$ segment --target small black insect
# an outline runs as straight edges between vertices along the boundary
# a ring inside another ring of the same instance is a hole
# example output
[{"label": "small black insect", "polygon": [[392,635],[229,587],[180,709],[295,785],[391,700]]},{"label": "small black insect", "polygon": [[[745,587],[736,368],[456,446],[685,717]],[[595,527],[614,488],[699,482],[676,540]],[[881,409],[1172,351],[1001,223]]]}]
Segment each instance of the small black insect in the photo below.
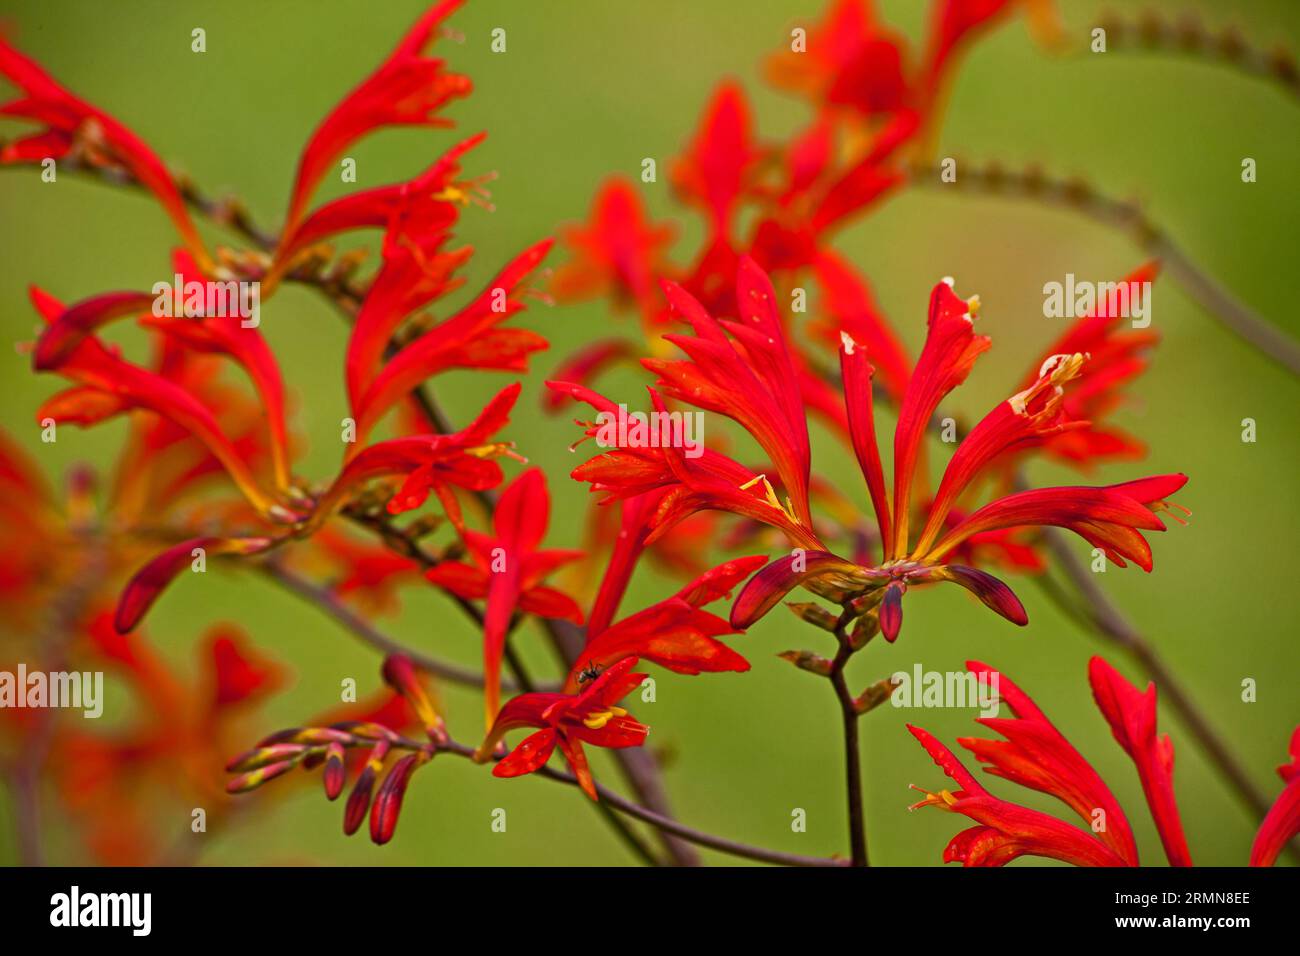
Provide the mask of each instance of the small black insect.
[{"label": "small black insect", "polygon": [[590,662],[580,671],[577,679],[580,686],[597,678],[601,671],[601,667],[594,662]]}]

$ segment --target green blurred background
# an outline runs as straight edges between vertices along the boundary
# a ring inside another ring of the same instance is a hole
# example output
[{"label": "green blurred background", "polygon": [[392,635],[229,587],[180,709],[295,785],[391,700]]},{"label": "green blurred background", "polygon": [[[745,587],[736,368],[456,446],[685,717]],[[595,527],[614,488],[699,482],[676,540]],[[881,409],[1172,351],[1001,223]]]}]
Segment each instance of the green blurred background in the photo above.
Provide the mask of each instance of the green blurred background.
[{"label": "green blurred background", "polygon": [[[492,211],[467,210],[458,236],[478,249],[467,275],[476,288],[514,251],[585,213],[607,174],[637,175],[642,156],[660,159],[660,183],[639,186],[655,217],[681,216],[663,175],[720,78],[737,77],[751,96],[762,135],[785,135],[806,117],[806,107],[761,85],[758,62],[822,12],[818,0],[640,4],[569,0],[563,3],[472,2],[451,21],[465,42],[439,41],[439,52],[476,83],[475,95],[451,107],[457,131],[383,131],[354,148],[361,188],[412,176],[460,135],[488,129],[489,141],[468,158],[467,174],[496,169]],[[1281,786],[1274,772],[1299,717],[1295,546],[1300,520],[1294,497],[1300,383],[1238,341],[1166,277],[1156,285],[1153,323],[1164,339],[1118,422],[1150,443],[1149,460],[1104,471],[1102,480],[1180,470],[1192,477],[1179,501],[1194,510],[1191,526],[1155,537],[1156,572],[1110,569],[1102,584],[1166,657],[1270,798]],[[1300,105],[1275,87],[1198,61],[1124,53],[1056,59],[1041,51],[1019,18],[978,43],[959,70],[938,153],[1085,175],[1108,193],[1139,197],[1200,264],[1273,322],[1300,336],[1287,270],[1295,261]],[[266,225],[281,216],[300,147],[319,118],[388,52],[424,6],[420,1],[256,0],[14,3],[0,2],[14,39],[65,84],[115,115],[210,192],[236,191]],[[825,637],[778,611],[734,644],[754,662],[750,674],[691,678],[659,673],[658,702],[633,707],[671,758],[666,780],[682,820],[745,841],[821,856],[846,850],[838,715],[828,688],[773,656],[792,646],[828,651]],[[1060,327],[1041,316],[1042,283],[1065,276],[1115,279],[1145,258],[1127,239],[1063,211],[931,191],[901,193],[839,237],[838,245],[872,280],[881,304],[915,353],[930,285],[946,274],[983,300],[981,327],[996,343],[948,407],[971,420],[1003,397]],[[503,782],[465,761],[444,759],[416,776],[394,843],[382,849],[339,832],[341,809],[307,788],[275,800],[232,829],[203,837],[205,863],[624,864],[630,857],[576,791],[533,778]],[[1057,613],[1029,579],[1012,579],[1033,623],[1016,630],[951,587],[914,592],[899,643],[874,645],[856,659],[851,678],[859,687],[899,669],[955,670],[973,656],[1003,669],[1030,693],[1106,778],[1129,813],[1145,863],[1164,862],[1135,774],[1090,701],[1085,661],[1101,650],[1134,679],[1143,675]],[[51,186],[31,170],[0,170],[0,324],[10,345],[30,338],[36,320],[24,293],[32,281],[65,299],[156,282],[175,237],[157,206],[142,196],[65,176]],[[208,623],[236,615],[263,651],[292,665],[296,680],[260,713],[257,733],[291,725],[335,702],[340,678],[355,676],[363,692],[378,686],[378,657],[302,603],[253,575],[227,571],[175,586],[153,612],[148,632],[179,669],[193,669],[193,642]],[[870,850],[876,864],[932,865],[963,821],[934,811],[908,815],[911,782],[935,789],[945,781],[902,727],[911,719],[947,740],[974,731],[971,711],[912,712],[884,707],[864,719]],[[313,293],[288,287],[263,310],[263,327],[299,400],[298,424],[311,441],[299,471],[318,480],[337,469],[345,324]],[[551,545],[576,546],[588,493],[568,478],[574,426],[536,411],[542,380],[559,359],[612,327],[604,302],[529,310],[519,323],[547,334],[553,347],[535,363],[510,435],[549,476],[554,502]],[[1164,709],[1161,726],[1175,738],[1180,805],[1197,863],[1243,865],[1255,824]],[[57,476],[76,460],[109,464],[125,432],[121,422],[40,444],[33,412],[60,383],[32,375],[22,354],[0,349],[4,425]],[[446,599],[427,588],[411,588],[400,616],[381,625],[410,644],[469,664],[478,659],[477,637]],[[1235,23],[1259,43],[1300,44],[1300,5],[1285,0],[1221,3],[1150,3],[1158,11],[1200,10],[1211,25]],[[455,374],[434,381],[440,400],[462,424],[508,379],[495,373]],[[813,465],[865,502],[853,462],[820,434]],[[446,689],[452,732],[469,740],[479,731],[478,695]],[[671,584],[643,566],[623,611],[666,596]],[[925,4],[882,1],[882,16],[917,38]],[[516,642],[537,672],[554,668],[540,632],[527,628]],[[1102,5],[1073,0],[1063,14],[1074,36],[1083,36]],[[606,392],[638,402],[643,379],[630,373],[609,379]],[[73,853],[57,813],[47,829],[54,860]],[[997,794],[1048,809],[1057,805],[993,780]],[[678,260],[693,253],[699,227],[685,216]],[[12,828],[0,825],[0,861],[14,861]],[[489,32],[507,28],[508,53],[490,53]],[[190,30],[207,29],[207,54],[190,52]],[[1244,156],[1258,160],[1258,183],[1240,182]],[[1257,419],[1258,443],[1242,443],[1240,421]],[[807,810],[807,833],[791,833],[791,809]],[[508,810],[507,834],[489,829],[495,807]],[[1241,702],[1242,679],[1258,681],[1258,702]],[[1037,484],[1069,477],[1044,466],[1031,475]],[[597,775],[618,782],[603,754]]]}]

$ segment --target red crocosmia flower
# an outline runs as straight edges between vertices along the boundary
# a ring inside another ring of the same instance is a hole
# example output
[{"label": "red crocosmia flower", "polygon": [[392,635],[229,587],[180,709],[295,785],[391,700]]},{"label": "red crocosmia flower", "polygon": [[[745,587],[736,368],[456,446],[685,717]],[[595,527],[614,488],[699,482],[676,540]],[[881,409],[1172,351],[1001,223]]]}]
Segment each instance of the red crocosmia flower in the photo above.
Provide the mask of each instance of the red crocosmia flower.
[{"label": "red crocosmia flower", "polygon": [[388,511],[396,515],[422,506],[431,491],[437,494],[453,524],[462,528],[460,509],[450,487],[454,486],[473,491],[486,490],[500,484],[503,474],[493,458],[513,454],[508,443],[488,441],[490,437],[506,425],[521,388],[520,383],[514,383],[497,394],[470,425],[459,432],[442,435],[416,435],[382,441],[367,447],[351,458],[329,489],[316,501],[315,520],[324,521],[359,487],[376,478],[388,476],[404,476],[403,485],[389,501]]},{"label": "red crocosmia flower", "polygon": [[500,777],[512,777],[534,772],[545,764],[558,744],[584,792],[594,801],[598,796],[583,747],[584,743],[611,748],[642,746],[650,729],[634,719],[618,702],[643,682],[647,674],[631,672],[637,663],[636,657],[627,657],[610,666],[575,693],[530,693],[517,696],[505,704],[474,758],[485,763],[507,732],[524,727],[542,728],[523,740],[493,768],[493,775]]},{"label": "red crocosmia flower", "polygon": [[960,862],[965,866],[987,867],[1004,865],[1023,855],[1041,856],[1081,866],[1117,867],[1125,865],[1125,860],[1105,843],[1088,833],[1047,814],[998,799],[988,792],[945,746],[926,731],[909,724],[908,728],[947,776],[960,786],[957,791],[941,790],[935,794],[915,787],[927,796],[909,809],[934,806],[946,811],[965,815],[979,825],[958,833],[944,851],[943,862]]},{"label": "red crocosmia flower", "polygon": [[1061,734],[1029,696],[1004,675],[979,662],[968,661],[966,667],[980,681],[986,694],[995,687],[998,702],[1009,707],[1014,717],[981,717],[976,722],[1006,738],[1001,741],[959,737],[958,742],[975,756],[990,773],[1056,797],[1072,809],[1090,826],[1099,819],[1105,822],[1097,836],[1130,866],[1138,865],[1138,855],[1131,828],[1117,800],[1093,767]]},{"label": "red crocosmia flower", "polygon": [[[627,585],[640,558],[648,549],[650,558],[671,574],[689,579],[701,578],[708,571],[707,554],[716,536],[714,516],[706,514],[695,515],[678,522],[665,534],[657,535],[651,545],[652,524],[668,489],[658,489],[611,503],[611,507],[592,508],[592,521],[584,547],[587,567],[594,568],[597,562],[604,568],[588,619],[588,636],[597,634],[608,626],[624,595]],[[617,521],[608,521],[616,507]]]},{"label": "red crocosmia flower", "polygon": [[[782,504],[766,473],[757,473],[724,455],[704,447],[697,458],[687,460],[681,448],[637,446],[609,450],[575,469],[571,477],[589,483],[593,492],[606,494],[601,504],[661,490],[644,544],[655,544],[680,521],[703,510],[729,511],[781,529],[791,540],[817,550],[823,546],[810,526],[800,523],[789,503]],[[619,414],[618,405],[582,386],[561,382],[547,382],[549,386],[614,417]],[[654,411],[667,414],[661,395],[651,389]],[[601,425],[591,424],[586,429],[589,437],[599,436]]]},{"label": "red crocosmia flower", "polygon": [[[165,417],[203,443],[219,461],[248,500],[261,514],[277,520],[292,516],[258,481],[244,457],[222,428],[215,413],[177,382],[126,360],[100,341],[93,331],[109,322],[126,315],[149,311],[154,297],[141,293],[109,293],[87,299],[65,309],[57,300],[35,287],[31,291],[32,302],[48,323],[34,350],[33,365],[39,371],[54,371],[84,387],[81,395],[109,396],[114,402],[113,411],[144,408]],[[103,421],[103,407],[100,412],[89,416],[92,421]],[[191,338],[201,339],[206,333],[195,329]],[[222,334],[209,328],[209,336]]]},{"label": "red crocosmia flower", "polygon": [[[1152,553],[1139,531],[1165,529],[1156,514],[1187,479],[1181,475],[1160,476],[1099,488],[1050,488],[1012,494],[979,508],[956,524],[948,521],[964,491],[1000,456],[1023,445],[1087,426],[1069,419],[1063,407],[1066,385],[1078,377],[1088,358],[1084,354],[1054,355],[1044,362],[1033,382],[989,413],[958,446],[925,513],[925,522],[915,542],[909,529],[919,494],[923,442],[939,404],[965,377],[990,340],[973,332],[978,299],[961,300],[945,280],[932,292],[926,344],[905,385],[895,433],[893,487],[887,487],[875,433],[871,380],[874,372],[861,345],[843,332],[841,354],[846,428],[866,482],[883,543],[881,564],[869,565],[830,554],[813,529],[809,500],[810,458],[799,364],[788,348],[768,279],[753,261],[743,258],[736,277],[741,321],[718,321],[678,285],[664,283],[673,310],[692,324],[695,336],[664,336],[686,352],[688,360],[644,359],[668,397],[729,417],[744,427],[767,453],[786,496],[783,503],[770,480],[709,449],[690,461],[676,448],[618,447],[582,464],[572,475],[613,500],[663,489],[646,541],[650,542],[675,522],[701,509],[728,511],[783,530],[797,550],[754,577],[732,606],[731,625],[746,629],[800,583],[836,602],[860,596],[863,612],[881,604],[882,633],[892,642],[902,622],[902,598],[909,586],[944,581],[959,583],[997,613],[1022,626],[1028,617],[1012,590],[988,573],[944,560],[972,538],[1029,526],[1054,525],[1072,530],[1124,567],[1127,559],[1150,571]],[[617,405],[572,382],[547,385],[587,403],[608,416],[618,416]],[[594,423],[586,432],[606,446],[617,444]],[[662,396],[650,390],[655,411],[666,412]]]},{"label": "red crocosmia flower", "polygon": [[[1089,427],[1069,430],[1038,440],[1043,452],[1086,471],[1099,461],[1110,459],[1136,459],[1142,457],[1146,448],[1138,439],[1113,426],[1100,423],[1123,401],[1122,387],[1146,369],[1145,353],[1158,342],[1159,334],[1149,329],[1122,329],[1124,304],[1135,300],[1144,283],[1152,282],[1158,274],[1158,263],[1152,262],[1140,267],[1116,284],[1116,297],[1103,295],[1095,308],[1075,322],[1042,356],[1041,362],[1057,354],[1083,353],[1089,356],[1076,382],[1062,399],[1062,407],[1068,420],[1089,421]],[[1025,451],[1033,449],[1033,442],[1003,458],[1013,464]],[[1032,374],[1022,385],[1029,388],[1034,378]]]},{"label": "red crocosmia flower", "polygon": [[[1037,826],[1052,817],[997,800],[979,788],[980,804],[968,803],[966,792],[932,794],[912,808],[931,805],[966,814],[986,826],[958,834],[944,853],[945,863],[958,860],[969,866],[1000,866],[1024,854],[1045,856],[1081,865],[1137,866],[1138,858],[1129,822],[1112,793],[1090,765],[1061,735],[1032,700],[1005,676],[976,661],[966,665],[984,687],[995,686],[1001,702],[1010,705],[1014,718],[981,718],[978,722],[1004,736],[1002,741],[962,737],[959,742],[976,756],[989,772],[1023,786],[1055,796],[1081,816],[1096,833],[1095,839],[1058,821],[1053,835]],[[1176,803],[1172,779],[1173,747],[1168,737],[1157,737],[1155,685],[1141,692],[1099,656],[1089,661],[1089,678],[1095,700],[1119,744],[1133,760],[1170,865],[1192,866]],[[1298,727],[1292,737],[1292,762],[1278,769],[1288,785],[1262,823],[1251,851],[1250,864],[1268,866],[1300,828],[1300,731]],[[923,729],[908,727],[944,771],[969,791],[979,786],[951,753]],[[1031,820],[1037,833],[1030,837],[1015,824]],[[987,809],[994,803],[1002,815],[996,822]]]},{"label": "red crocosmia flower", "polygon": [[[996,566],[1009,570],[1030,573],[1040,573],[1048,567],[1039,550],[1029,537],[1033,529],[1017,528],[1006,528],[972,534],[955,547],[948,555],[948,563],[979,567]],[[944,523],[945,531],[958,527],[966,520],[968,513],[954,508],[949,512]]]},{"label": "red crocosmia flower", "polygon": [[58,562],[58,539],[64,536],[63,521],[55,495],[35,463],[8,434],[0,428],[0,597],[3,601],[11,627],[25,631],[43,617],[45,603],[42,583],[54,581],[54,567]]},{"label": "red crocosmia flower", "polygon": [[558,301],[578,301],[610,294],[617,302],[635,304],[640,312],[643,325],[648,333],[656,324],[661,307],[656,295],[656,279],[671,271],[664,258],[666,250],[676,236],[672,225],[651,223],[647,217],[638,191],[625,179],[612,177],[603,184],[594,199],[587,224],[569,226],[560,230],[561,241],[571,254],[570,260],[557,269],[550,283],[550,291]]},{"label": "red crocosmia flower", "polygon": [[742,91],[736,84],[728,82],[718,87],[705,111],[701,125],[687,151],[673,165],[671,175],[673,185],[683,200],[707,210],[710,217],[710,229],[713,237],[729,236],[732,216],[738,202],[752,187],[755,168],[762,155],[753,142],[750,109]]},{"label": "red crocosmia flower", "polygon": [[1285,783],[1285,787],[1264,819],[1251,848],[1250,866],[1271,866],[1290,840],[1300,832],[1300,726],[1293,733],[1290,744],[1291,761],[1278,767],[1278,773]]},{"label": "red crocosmia flower", "polygon": [[850,109],[868,118],[895,112],[904,106],[909,96],[903,37],[877,23],[870,0],[834,0],[821,23],[809,30],[804,51],[785,50],[771,56],[766,63],[768,78],[774,86],[796,92],[826,107]]},{"label": "red crocosmia flower", "polygon": [[386,547],[344,533],[331,524],[313,536],[314,551],[307,561],[333,582],[331,590],[338,596],[376,616],[394,613],[400,608],[400,589],[420,576],[420,569],[417,562],[394,553]]},{"label": "red crocosmia flower", "polygon": [[848,262],[828,250],[819,254],[814,264],[814,270],[824,298],[823,309],[827,319],[813,326],[812,331],[838,350],[844,333],[864,348],[890,397],[896,402],[901,402],[911,371],[911,361],[875,302],[867,282]]},{"label": "red crocosmia flower", "polygon": [[484,633],[485,704],[487,724],[491,728],[500,706],[500,672],[501,658],[513,616],[518,611],[582,623],[582,611],[569,596],[539,583],[558,568],[581,557],[581,552],[566,550],[538,550],[549,523],[550,502],[543,471],[534,468],[525,471],[502,492],[493,516],[494,536],[467,529],[463,536],[474,563],[445,560],[425,573],[429,581],[466,600],[485,600]]},{"label": "red crocosmia flower", "polygon": [[[923,442],[933,416],[944,397],[966,378],[976,358],[987,349],[990,341],[972,330],[979,299],[961,300],[944,281],[932,293],[926,343],[905,389],[895,433],[892,489],[886,487],[873,421],[871,379],[873,371],[861,346],[845,334],[840,360],[852,443],[864,475],[884,544],[882,564],[856,571],[864,592],[873,592],[881,605],[881,632],[892,642],[902,621],[901,600],[909,585],[951,580],[970,590],[987,606],[1019,626],[1028,622],[1023,606],[1007,586],[985,572],[944,561],[956,548],[977,534],[1035,525],[1054,525],[1074,531],[1123,567],[1127,558],[1149,571],[1152,552],[1138,530],[1165,530],[1155,511],[1167,508],[1165,500],[1186,483],[1183,475],[1159,476],[1101,488],[1049,488],[1011,494],[979,508],[954,527],[947,521],[961,494],[1001,455],[1024,444],[1086,425],[1069,420],[1063,409],[1065,386],[1078,376],[1086,361],[1084,354],[1056,355],[1044,362],[1034,382],[986,415],[955,450],[926,514],[926,521],[915,543],[910,531]],[[732,608],[732,625],[746,627],[772,607],[789,588],[833,574],[839,587],[855,575],[844,560],[822,552],[780,559],[751,582]]]},{"label": "red crocosmia flower", "polygon": [[[384,362],[384,352],[403,317],[448,291],[451,273],[467,255],[440,256],[436,265],[417,246],[403,241],[385,250],[385,263],[367,295],[350,338],[346,362],[348,388],[359,444],[384,415],[431,375],[454,368],[471,368],[526,372],[528,355],[547,347],[546,339],[529,330],[500,328],[501,323],[522,309],[523,283],[548,253],[553,241],[547,238],[521,253],[467,306],[424,332]],[[361,445],[350,446],[354,453]]]},{"label": "red crocosmia flower", "polygon": [[86,630],[90,650],[124,679],[140,705],[127,723],[115,722],[111,728],[93,728],[94,721],[59,722],[53,730],[48,763],[61,798],[74,815],[94,856],[107,865],[157,865],[173,847],[161,839],[154,819],[159,812],[175,812],[169,801],[206,808],[210,833],[222,825],[231,809],[218,771],[235,740],[245,732],[243,724],[248,711],[284,685],[286,671],[256,653],[246,635],[230,624],[212,628],[199,643],[199,676],[191,683],[176,674],[139,631],[126,636],[115,631],[109,614],[94,616]]},{"label": "red crocosmia flower", "polygon": [[[227,356],[242,368],[253,385],[263,407],[269,432],[276,488],[285,489],[290,485],[289,440],[285,416],[285,390],[278,363],[257,326],[250,326],[232,309],[224,315],[199,317],[187,315],[169,318],[144,318],[141,324],[155,328],[192,350]],[[192,258],[185,251],[177,251],[173,257],[173,266],[183,285],[192,281],[203,282],[205,278]]]},{"label": "red crocosmia flower", "polygon": [[625,657],[638,657],[678,673],[695,675],[702,672],[747,671],[750,665],[743,657],[716,639],[723,635],[739,633],[727,621],[701,609],[705,605],[721,599],[765,562],[762,555],[729,561],[704,573],[671,597],[633,614],[607,627],[589,628],[587,643],[571,671],[564,688],[567,693],[574,693],[590,675]]},{"label": "red crocosmia flower", "polygon": [[690,294],[671,282],[664,283],[664,290],[675,311],[692,325],[694,336],[664,335],[687,354],[689,361],[647,359],[642,363],[659,377],[658,385],[666,395],[729,417],[750,432],[768,455],[787,494],[786,508],[794,522],[811,527],[808,499],[810,456],[808,433],[795,367],[775,306],[775,293],[769,279],[752,260],[742,259],[736,278],[736,297],[740,319],[734,322],[714,320]]},{"label": "red crocosmia flower", "polygon": [[[953,60],[978,32],[988,28],[1010,12],[1017,4],[1017,0],[936,0],[933,6],[925,60],[920,81],[928,98],[932,99],[940,94],[940,88]],[[1052,14],[1049,0],[1024,0],[1023,5],[1029,8],[1031,24],[1045,34],[1051,29]]]},{"label": "red crocosmia flower", "polygon": [[[171,419],[157,415],[131,415],[129,440],[116,460],[108,506],[119,526],[128,527],[145,519],[156,524],[160,508],[168,507],[210,480],[229,480],[224,466],[201,441]],[[212,412],[220,428],[251,473],[274,485],[275,459],[266,406],[250,392],[227,380],[224,357],[189,348],[178,337],[158,332],[153,336],[153,358],[147,368],[183,389]],[[208,519],[216,519],[220,510],[229,526],[246,526],[259,520],[256,510],[237,499],[224,498],[204,503]],[[38,415],[50,415],[59,422],[85,420],[63,417],[63,406],[75,407],[96,396],[117,399],[107,393],[77,387],[46,400]],[[292,435],[288,435],[289,456],[296,450]]]},{"label": "red crocosmia flower", "polygon": [[158,198],[189,250],[207,271],[213,264],[185,207],[184,199],[162,160],[136,135],[110,115],[84,101],[62,87],[38,65],[0,38],[0,73],[22,90],[23,96],[0,105],[0,115],[25,119],[44,127],[40,132],[0,145],[0,163],[29,162],[39,163],[48,158],[59,160],[71,155],[94,166],[129,173]]},{"label": "red crocosmia flower", "polygon": [[1093,657],[1089,664],[1089,679],[1097,705],[1110,726],[1116,740],[1134,762],[1150,809],[1170,864],[1174,866],[1188,866],[1192,864],[1176,803],[1172,779],[1174,759],[1173,746],[1168,736],[1158,737],[1156,731],[1156,688],[1151,682],[1143,693],[1123,678],[1113,667],[1099,657]]},{"label": "red crocosmia flower", "polygon": [[456,145],[415,179],[350,194],[321,206],[296,227],[280,244],[275,261],[263,282],[270,287],[291,267],[296,256],[313,245],[347,232],[365,228],[380,229],[391,235],[447,236],[459,217],[458,204],[470,201],[475,195],[469,186],[458,182],[461,157],[484,140],[487,133],[480,133]]},{"label": "red crocosmia flower", "polygon": [[283,668],[258,658],[242,644],[246,639],[242,633],[230,627],[218,627],[211,632],[208,639],[213,662],[212,672],[214,708],[220,708],[259,697],[283,684]]},{"label": "red crocosmia flower", "polygon": [[460,6],[463,0],[444,0],[424,13],[385,62],[341,101],[316,129],[302,152],[283,233],[284,240],[291,242],[315,187],[347,147],[375,129],[393,125],[449,126],[450,122],[435,115],[450,99],[467,95],[473,86],[467,77],[445,71],[444,61],[422,55],[443,21]]}]

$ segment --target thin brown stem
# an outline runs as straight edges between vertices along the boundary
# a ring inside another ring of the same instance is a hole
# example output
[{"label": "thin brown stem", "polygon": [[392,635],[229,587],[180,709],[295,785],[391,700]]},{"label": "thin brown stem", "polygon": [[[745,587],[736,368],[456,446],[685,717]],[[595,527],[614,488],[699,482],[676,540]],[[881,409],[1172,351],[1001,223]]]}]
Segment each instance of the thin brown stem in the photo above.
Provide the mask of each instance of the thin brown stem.
[{"label": "thin brown stem", "polygon": [[1099,192],[1084,180],[1052,178],[1033,166],[1014,172],[994,163],[984,165],[962,164],[956,182],[943,183],[938,166],[920,163],[911,169],[910,184],[958,193],[1004,196],[1070,210],[1110,228],[1124,232],[1146,253],[1161,260],[1165,269],[1226,329],[1296,376],[1300,374],[1300,344],[1241,301],[1209,273],[1198,266],[1167,231],[1148,218],[1139,203],[1118,200]]},{"label": "thin brown stem", "polygon": [[1250,43],[1236,27],[1228,26],[1216,32],[1203,23],[1194,11],[1187,11],[1176,20],[1168,19],[1155,10],[1148,10],[1134,18],[1112,13],[1099,18],[1096,25],[1106,31],[1106,53],[1131,53],[1171,55],[1204,62],[1243,73],[1253,78],[1275,83],[1288,95],[1300,98],[1300,75],[1294,55],[1282,46],[1267,49]]},{"label": "thin brown stem", "polygon": [[848,686],[844,671],[848,661],[854,652],[846,629],[851,613],[846,611],[837,623],[836,636],[839,642],[839,648],[832,662],[829,677],[841,709],[844,742],[847,806],[850,835],[851,862],[854,867],[869,867],[862,785],[861,760],[858,723],[860,716],[854,697]]},{"label": "thin brown stem", "polygon": [[1115,606],[1093,579],[1092,575],[1074,553],[1057,529],[1046,529],[1044,537],[1056,564],[1083,598],[1082,602],[1064,608],[1076,618],[1083,617],[1085,624],[1129,653],[1155,681],[1162,697],[1169,703],[1208,757],[1247,806],[1262,818],[1269,808],[1269,801],[1253,783],[1245,770],[1159,654]]},{"label": "thin brown stem", "polygon": [[[461,685],[479,688],[483,686],[483,673],[442,660],[410,647],[383,633],[341,601],[330,590],[307,579],[278,561],[267,561],[259,566],[267,576],[288,591],[302,598],[369,645],[385,654],[403,654],[426,672]],[[502,678],[502,688],[515,692],[525,689],[521,684],[509,678]],[[540,689],[547,691],[558,690],[558,685],[544,685]]]}]

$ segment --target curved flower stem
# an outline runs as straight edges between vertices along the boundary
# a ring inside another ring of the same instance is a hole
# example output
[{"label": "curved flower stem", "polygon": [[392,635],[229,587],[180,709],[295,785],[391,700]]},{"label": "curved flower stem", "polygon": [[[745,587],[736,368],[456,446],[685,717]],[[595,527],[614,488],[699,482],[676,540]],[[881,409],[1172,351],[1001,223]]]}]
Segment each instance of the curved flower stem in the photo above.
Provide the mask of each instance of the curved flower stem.
[{"label": "curved flower stem", "polygon": [[[383,633],[337,598],[329,589],[311,581],[277,561],[265,561],[259,567],[268,577],[287,590],[316,607],[364,642],[385,654],[400,654],[406,656],[428,673],[465,686],[481,688],[483,684],[482,673],[436,658],[410,647]],[[502,687],[513,692],[522,690],[521,684],[509,678],[502,678]],[[545,691],[559,690],[557,685],[545,685],[538,688]]]},{"label": "curved flower stem", "polygon": [[[1255,785],[1164,660],[1108,598],[1056,529],[1045,529],[1044,537],[1056,563],[1084,600],[1064,610],[1128,652],[1155,681],[1162,697],[1170,704],[1209,758],[1244,802],[1261,818],[1269,809],[1269,801]],[[1049,595],[1059,603],[1060,595],[1048,590]]]},{"label": "curved flower stem", "polygon": [[1158,11],[1150,10],[1131,20],[1114,13],[1101,17],[1095,25],[1106,30],[1106,53],[1168,54],[1207,62],[1244,73],[1253,78],[1277,83],[1287,95],[1300,98],[1300,71],[1291,52],[1279,46],[1269,51],[1249,43],[1235,27],[1229,26],[1214,34],[1191,10],[1174,23],[1161,17]]},{"label": "curved flower stem", "polygon": [[1139,204],[1105,196],[1084,180],[1051,178],[1035,167],[1010,172],[994,162],[981,167],[964,165],[955,183],[942,183],[937,165],[922,163],[911,167],[910,185],[968,193],[1010,197],[1071,210],[1105,226],[1125,232],[1147,254],[1160,259],[1169,273],[1228,330],[1293,374],[1300,375],[1300,345],[1286,333],[1247,306],[1188,256],[1168,232],[1148,218]]},{"label": "curved flower stem", "polygon": [[863,799],[861,761],[858,726],[860,716],[844,674],[845,666],[854,652],[846,630],[851,614],[845,610],[837,623],[835,634],[840,646],[832,662],[829,677],[840,705],[844,738],[847,805],[850,835],[851,862],[854,867],[869,867]]}]

